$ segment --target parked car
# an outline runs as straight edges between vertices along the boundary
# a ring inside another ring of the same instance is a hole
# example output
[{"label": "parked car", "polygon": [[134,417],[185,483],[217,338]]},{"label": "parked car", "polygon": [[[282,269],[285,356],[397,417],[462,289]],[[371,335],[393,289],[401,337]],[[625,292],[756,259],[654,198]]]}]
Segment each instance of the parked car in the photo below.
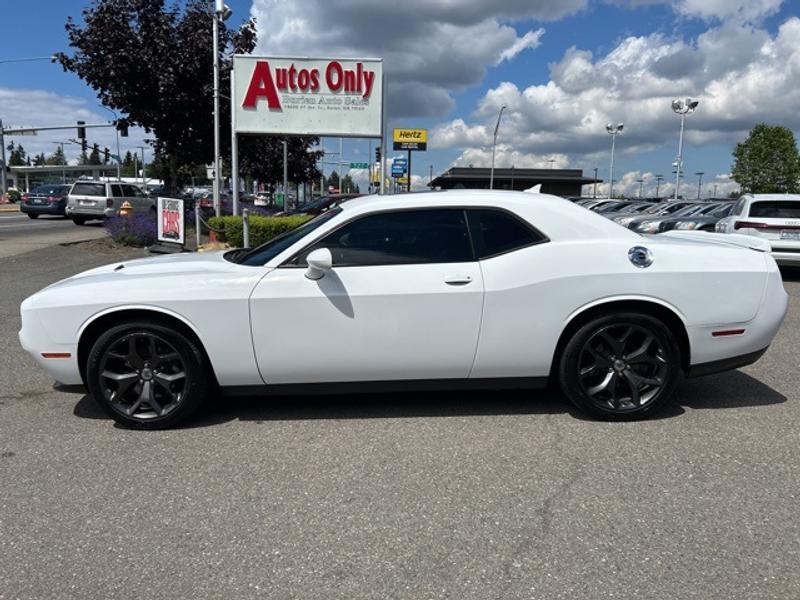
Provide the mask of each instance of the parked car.
[{"label": "parked car", "polygon": [[627,228],[634,229],[639,222],[650,219],[654,216],[662,216],[671,214],[686,207],[697,203],[693,201],[668,201],[655,204],[640,213],[633,215],[621,215],[612,219],[615,222]]},{"label": "parked car", "polygon": [[20,211],[28,215],[29,218],[34,219],[38,218],[40,214],[66,216],[67,195],[71,186],[63,184],[44,184],[36,187],[29,192],[23,193],[21,197]]},{"label": "parked car", "polygon": [[728,200],[715,203],[714,207],[706,211],[683,216],[677,216],[662,220],[660,231],[679,230],[695,230],[711,232],[715,231],[715,227],[718,221],[727,216],[734,206],[734,202]]},{"label": "parked car", "polygon": [[653,234],[667,230],[671,219],[677,219],[708,214],[720,208],[720,203],[696,202],[685,207],[668,214],[653,217],[639,221],[628,227],[639,233]]},{"label": "parked car", "polygon": [[654,205],[651,203],[642,201],[640,202],[636,202],[625,207],[619,210],[602,211],[598,213],[607,218],[612,220],[617,217],[626,216],[635,216],[636,214],[643,213],[648,210],[652,209]]},{"label": "parked car", "polygon": [[86,221],[100,219],[117,215],[124,201],[129,201],[134,214],[151,214],[155,219],[156,209],[156,199],[150,197],[137,186],[120,182],[102,182],[81,180],[74,183],[69,191],[66,210],[66,215],[71,218],[76,225],[83,225]]},{"label": "parked car", "polygon": [[774,258],[781,265],[800,265],[800,194],[748,194],[738,200],[728,216],[717,223],[716,231],[728,234],[737,233],[756,237],[768,241]]},{"label": "parked car", "polygon": [[614,201],[595,206],[590,209],[603,215],[603,213],[618,212],[623,210],[629,206],[637,203],[636,201],[628,200],[623,200],[619,201]]},{"label": "parked car", "polygon": [[785,316],[788,300],[780,273],[763,240],[690,231],[672,232],[646,239],[568,201],[549,195],[487,190],[456,190],[350,200],[257,248],[122,261],[96,268],[45,288],[21,303],[21,344],[52,377],[66,385],[85,384],[99,405],[121,424],[144,429],[174,426],[194,412],[212,390],[235,394],[392,389],[535,388],[554,380],[579,409],[598,418],[621,420],[649,417],[667,404],[682,377],[723,371],[754,362],[767,350]]}]

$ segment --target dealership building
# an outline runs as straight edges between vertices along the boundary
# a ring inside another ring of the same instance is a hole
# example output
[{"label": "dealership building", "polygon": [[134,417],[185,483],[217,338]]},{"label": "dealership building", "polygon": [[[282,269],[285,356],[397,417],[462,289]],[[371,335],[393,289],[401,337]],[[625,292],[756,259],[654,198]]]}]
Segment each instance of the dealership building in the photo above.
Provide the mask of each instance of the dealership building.
[{"label": "dealership building", "polygon": [[[494,189],[523,191],[537,185],[541,185],[541,192],[561,196],[580,196],[583,186],[588,184],[601,183],[602,180],[584,176],[580,169],[536,169],[494,168]],[[491,168],[453,167],[433,179],[429,184],[432,189],[489,189]]]}]

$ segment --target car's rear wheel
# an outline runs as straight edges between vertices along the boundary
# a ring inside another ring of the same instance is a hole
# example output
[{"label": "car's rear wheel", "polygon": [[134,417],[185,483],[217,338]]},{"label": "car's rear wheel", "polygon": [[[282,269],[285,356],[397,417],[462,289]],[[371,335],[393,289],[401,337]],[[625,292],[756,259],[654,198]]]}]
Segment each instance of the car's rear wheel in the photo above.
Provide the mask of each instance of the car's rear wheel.
[{"label": "car's rear wheel", "polygon": [[563,392],[579,409],[597,418],[608,420],[631,420],[645,418],[655,413],[668,403],[681,376],[680,350],[674,335],[660,320],[645,314],[631,313],[619,313],[600,316],[583,325],[572,337],[565,347],[559,364],[559,379]]},{"label": "car's rear wheel", "polygon": [[27,216],[31,219],[37,219],[39,216],[39,214],[31,213],[27,213]]},{"label": "car's rear wheel", "polygon": [[86,223],[86,219],[85,217],[77,216],[73,216],[72,219],[75,225],[79,225],[80,226],[85,224]]},{"label": "car's rear wheel", "polygon": [[134,322],[115,327],[106,332],[95,342],[87,361],[86,380],[90,392],[103,409],[117,422],[127,427],[143,429],[162,429],[176,425],[194,413],[206,397],[209,387],[209,380],[202,351],[192,339],[180,332],[156,323],[146,322]]}]

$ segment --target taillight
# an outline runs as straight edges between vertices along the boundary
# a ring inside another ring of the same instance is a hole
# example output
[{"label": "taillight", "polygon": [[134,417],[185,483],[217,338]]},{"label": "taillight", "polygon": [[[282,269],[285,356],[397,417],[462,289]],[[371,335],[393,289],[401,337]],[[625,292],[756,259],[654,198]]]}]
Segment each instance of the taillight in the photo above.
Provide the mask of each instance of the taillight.
[{"label": "taillight", "polygon": [[52,196],[47,196],[47,198],[46,199],[48,203],[53,203],[58,201],[59,199],[59,197],[54,196],[50,195]]},{"label": "taillight", "polygon": [[106,204],[107,208],[113,208],[114,204],[114,203],[113,199],[110,199],[110,198],[106,200]]},{"label": "taillight", "polygon": [[737,230],[742,228],[763,229],[768,229],[769,225],[765,223],[748,221],[736,221],[733,228]]},{"label": "taillight", "polygon": [[21,199],[23,202],[27,202],[29,200],[29,196],[26,192],[25,194],[22,194]]}]

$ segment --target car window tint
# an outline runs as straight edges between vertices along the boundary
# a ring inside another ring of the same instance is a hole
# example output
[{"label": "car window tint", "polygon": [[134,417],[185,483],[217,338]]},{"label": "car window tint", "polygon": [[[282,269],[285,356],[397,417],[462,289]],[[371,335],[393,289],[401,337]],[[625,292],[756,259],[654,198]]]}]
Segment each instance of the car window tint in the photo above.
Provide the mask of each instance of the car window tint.
[{"label": "car window tint", "polygon": [[507,212],[494,209],[469,209],[468,213],[473,240],[478,258],[482,259],[511,251],[546,241],[546,237],[533,229],[515,216]]},{"label": "car window tint", "polygon": [[745,198],[741,198],[735,205],[735,207],[731,210],[731,214],[734,215],[741,215],[743,211],[744,205],[746,201],[746,199]]},{"label": "car window tint", "polygon": [[339,267],[381,265],[464,262],[474,260],[463,209],[432,209],[377,213],[360,218],[333,232],[305,251],[298,259],[297,264],[305,264],[305,257],[316,248],[329,248],[333,257],[333,265]]},{"label": "car window tint", "polygon": [[142,195],[141,191],[136,186],[130,185],[122,185],[123,192],[126,197],[141,197]]},{"label": "car window tint", "polygon": [[105,184],[101,183],[75,183],[71,192],[72,195],[94,196],[104,197],[106,192]]},{"label": "car window tint", "polygon": [[113,197],[123,197],[123,193],[122,188],[120,185],[112,185],[111,188]]},{"label": "car window tint", "polygon": [[731,201],[722,205],[715,210],[710,216],[721,218],[731,214],[734,205]]},{"label": "car window tint", "polygon": [[770,218],[800,218],[800,201],[776,200],[771,201],[757,201],[752,203],[750,207],[749,216],[753,217]]}]

